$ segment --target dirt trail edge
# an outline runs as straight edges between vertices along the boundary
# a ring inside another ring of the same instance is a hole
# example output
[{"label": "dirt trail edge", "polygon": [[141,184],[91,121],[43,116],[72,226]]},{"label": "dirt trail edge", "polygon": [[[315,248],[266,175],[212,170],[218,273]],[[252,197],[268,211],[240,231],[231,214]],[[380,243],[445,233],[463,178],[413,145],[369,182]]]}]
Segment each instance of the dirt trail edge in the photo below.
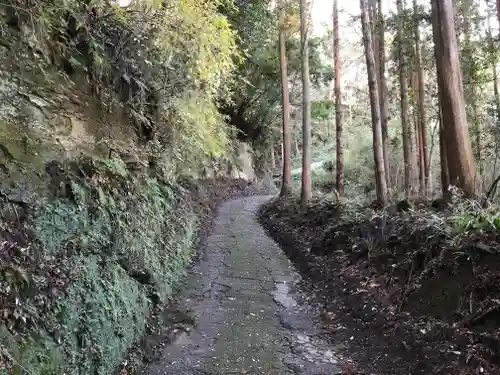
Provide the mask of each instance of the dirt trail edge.
[{"label": "dirt trail edge", "polygon": [[300,277],[276,243],[270,239],[255,218],[258,207],[272,197],[259,196],[229,201],[220,206],[211,232],[204,241],[202,258],[191,270],[187,284],[180,293],[181,309],[190,315],[194,322],[192,329],[178,328],[180,333],[172,344],[165,347],[160,361],[149,365],[142,373],[146,375],[170,374],[187,375],[265,374],[270,375],[332,375],[341,373],[337,363],[338,358],[329,346],[319,338],[320,332],[315,326],[313,314],[307,303],[307,298],[297,287]]}]

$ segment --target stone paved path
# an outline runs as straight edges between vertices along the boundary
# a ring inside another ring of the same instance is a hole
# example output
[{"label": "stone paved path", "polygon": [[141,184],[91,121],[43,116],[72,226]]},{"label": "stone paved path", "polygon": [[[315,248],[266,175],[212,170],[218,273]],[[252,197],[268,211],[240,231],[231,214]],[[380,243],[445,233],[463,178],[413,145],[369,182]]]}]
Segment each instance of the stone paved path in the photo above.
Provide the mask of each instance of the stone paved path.
[{"label": "stone paved path", "polygon": [[173,345],[166,346],[161,362],[150,365],[142,374],[149,375],[226,375],[230,374],[303,375],[332,375],[340,373],[335,355],[317,336],[318,330],[314,325],[307,304],[303,302],[307,299],[297,288],[299,277],[286,257],[272,239],[268,237],[255,218],[256,211],[269,197],[250,197],[225,203],[220,207],[212,232],[203,245],[203,258],[192,270],[187,284],[180,297],[183,308],[195,319],[195,326],[190,332],[180,335]]}]

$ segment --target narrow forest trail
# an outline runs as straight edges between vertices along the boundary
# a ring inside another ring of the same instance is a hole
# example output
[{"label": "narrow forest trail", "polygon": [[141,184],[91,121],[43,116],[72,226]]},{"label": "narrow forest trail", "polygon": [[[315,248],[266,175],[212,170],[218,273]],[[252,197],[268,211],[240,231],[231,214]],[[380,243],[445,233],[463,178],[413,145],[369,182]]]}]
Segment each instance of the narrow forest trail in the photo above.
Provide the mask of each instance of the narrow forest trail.
[{"label": "narrow forest trail", "polygon": [[278,246],[265,232],[255,218],[256,210],[271,197],[252,197],[225,202],[219,209],[211,233],[204,242],[202,258],[191,270],[187,284],[179,297],[182,310],[187,312],[194,320],[194,326],[190,332],[179,335],[174,343],[165,347],[160,361],[151,365],[142,372],[146,375],[197,375],[256,374],[279,375],[293,374],[300,375],[332,375],[340,373],[335,354],[319,337],[320,330],[315,324],[315,317],[307,303],[307,297],[298,288],[297,283],[300,278]]}]

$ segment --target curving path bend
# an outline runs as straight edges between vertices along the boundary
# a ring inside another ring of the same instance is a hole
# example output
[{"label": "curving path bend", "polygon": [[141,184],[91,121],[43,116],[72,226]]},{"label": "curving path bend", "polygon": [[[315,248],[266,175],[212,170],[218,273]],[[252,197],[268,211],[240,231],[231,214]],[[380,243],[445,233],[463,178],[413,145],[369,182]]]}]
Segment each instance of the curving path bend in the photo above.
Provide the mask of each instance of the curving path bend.
[{"label": "curving path bend", "polygon": [[227,202],[220,206],[211,233],[204,242],[202,258],[191,270],[187,284],[179,296],[181,307],[193,317],[195,324],[189,332],[182,332],[172,344],[165,347],[160,361],[145,368],[144,375],[216,375],[240,374],[291,375],[333,375],[342,373],[337,365],[336,355],[320,337],[320,329],[315,326],[315,319],[307,303],[307,296],[300,291],[298,285],[300,278],[278,246],[265,232],[256,220],[255,215],[259,206],[271,198],[262,196],[239,199]]}]

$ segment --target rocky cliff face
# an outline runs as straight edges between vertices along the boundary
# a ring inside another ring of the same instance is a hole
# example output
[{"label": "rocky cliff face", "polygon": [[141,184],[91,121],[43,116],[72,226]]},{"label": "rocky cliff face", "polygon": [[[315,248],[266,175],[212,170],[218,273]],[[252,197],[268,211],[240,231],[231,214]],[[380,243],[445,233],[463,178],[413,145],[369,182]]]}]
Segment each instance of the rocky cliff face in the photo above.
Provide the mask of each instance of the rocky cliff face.
[{"label": "rocky cliff face", "polygon": [[248,144],[241,142],[238,147],[239,155],[238,154],[241,169],[237,171],[237,177],[242,178],[248,180],[254,180],[256,176],[254,171],[251,153]]}]

